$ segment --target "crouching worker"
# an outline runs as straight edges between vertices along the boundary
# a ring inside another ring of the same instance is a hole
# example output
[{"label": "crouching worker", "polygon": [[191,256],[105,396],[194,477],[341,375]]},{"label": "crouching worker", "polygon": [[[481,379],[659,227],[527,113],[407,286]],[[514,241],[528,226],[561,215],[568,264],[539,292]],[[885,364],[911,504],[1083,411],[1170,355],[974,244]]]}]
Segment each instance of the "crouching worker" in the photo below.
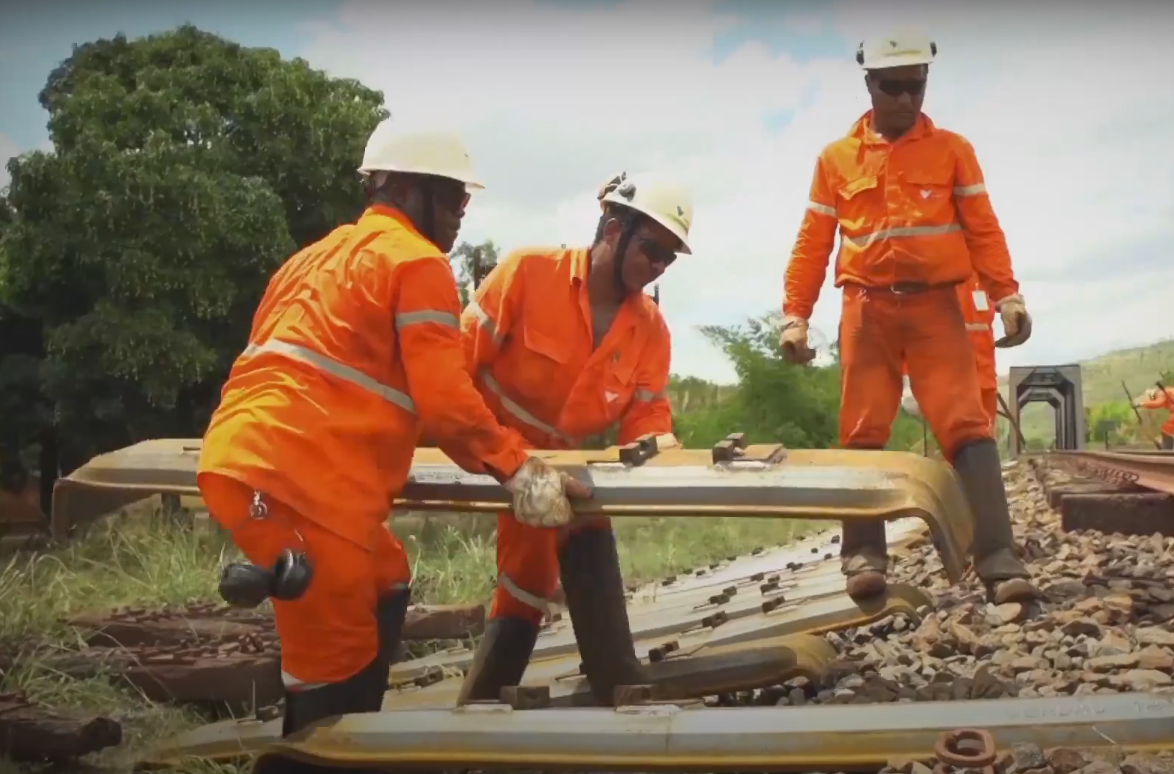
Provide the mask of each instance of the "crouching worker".
[{"label": "crouching worker", "polygon": [[[567,496],[589,496],[590,488],[569,480],[526,452],[522,436],[497,422],[470,380],[460,339],[458,290],[446,256],[456,239],[471,189],[480,189],[460,138],[438,133],[396,135],[386,121],[371,134],[360,170],[371,204],[355,224],[342,226],[292,257],[275,273],[258,307],[245,352],[235,361],[204,439],[196,480],[213,518],[227,530],[252,564],[225,567],[220,593],[233,604],[248,606],[273,598],[285,689],[284,736],[333,715],[379,711],[409,603],[410,570],[403,548],[384,525],[395,498],[405,482],[420,434],[461,449],[479,472],[489,472],[511,492],[521,518],[571,518]],[[280,771],[300,770],[290,761]]]},{"label": "crouching worker", "polygon": [[[570,449],[619,422],[619,444],[630,443],[647,434],[672,434],[671,408],[664,394],[670,371],[670,334],[655,302],[642,291],[673,263],[678,253],[689,253],[688,234],[693,214],[689,194],[679,187],[619,175],[598,192],[603,212],[589,249],[522,249],[507,256],[483,281],[462,317],[462,330],[468,361],[483,396],[499,421],[519,431],[535,448]],[[563,530],[544,529],[518,511],[498,515],[498,580],[486,633],[457,701],[497,700],[503,687],[519,684],[530,659],[548,601],[561,583],[587,680],[598,703],[612,705],[615,686],[644,683],[631,635],[615,537],[607,518],[578,522]]]}]

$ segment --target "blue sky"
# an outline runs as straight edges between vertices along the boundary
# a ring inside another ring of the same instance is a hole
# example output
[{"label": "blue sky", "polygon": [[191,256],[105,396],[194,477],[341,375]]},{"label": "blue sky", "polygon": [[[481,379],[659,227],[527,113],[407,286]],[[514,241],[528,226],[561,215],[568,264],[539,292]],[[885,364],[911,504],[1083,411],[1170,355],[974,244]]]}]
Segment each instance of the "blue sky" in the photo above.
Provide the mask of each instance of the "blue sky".
[{"label": "blue sky", "polygon": [[[337,18],[342,0],[283,0],[280,13],[274,13],[272,5],[222,1],[192,2],[125,0],[66,1],[23,4],[2,0],[0,7],[0,132],[22,149],[34,148],[47,140],[46,115],[36,100],[50,71],[69,55],[73,45],[121,33],[133,37],[164,31],[187,22],[246,45],[276,48],[287,57],[304,56],[315,24],[328,25]],[[748,41],[760,41],[777,53],[785,50],[804,61],[844,48],[845,40],[827,25],[816,34],[797,35],[786,28],[786,15],[797,10],[818,15],[820,3],[803,0],[725,0],[716,5],[721,13],[736,15],[740,23],[713,39],[713,61],[719,64]],[[622,0],[548,0],[551,6],[617,8]],[[782,110],[763,117],[765,126],[782,130],[794,112]]]},{"label": "blue sky", "polygon": [[[723,380],[734,378],[728,364],[696,332],[702,324],[734,324],[780,306],[782,277],[803,209],[815,156],[869,106],[853,56],[860,38],[912,25],[929,31],[940,44],[925,108],[937,123],[964,134],[976,146],[1036,324],[1032,342],[999,356],[1000,371],[1012,365],[1065,362],[1174,335],[1167,288],[1174,287],[1174,265],[1164,258],[1174,237],[1174,166],[1165,139],[1174,120],[1174,97],[1153,88],[1170,68],[1164,52],[1174,25],[1174,3],[1127,0],[1112,6],[1077,0],[1059,17],[1044,4],[1001,2],[980,5],[953,0],[583,0],[428,0],[298,0],[260,5],[241,2],[49,2],[20,5],[0,0],[0,158],[44,144],[46,117],[35,100],[50,70],[78,43],[122,31],[133,37],[189,22],[247,45],[274,47],[340,77],[355,77],[386,94],[396,121],[454,127],[462,132],[488,188],[474,199],[462,238],[493,239],[507,249],[533,243],[575,243],[588,239],[596,211],[592,191],[621,169],[672,176],[692,187],[696,212],[691,259],[677,262],[661,283],[662,306],[673,332],[675,371]],[[811,323],[831,333],[838,321],[838,296],[829,279]]]},{"label": "blue sky", "polygon": [[339,4],[330,0],[282,0],[280,14],[273,14],[273,5],[215,0],[204,2],[109,0],[21,3],[4,0],[0,7],[0,117],[0,133],[9,136],[21,149],[36,146],[47,139],[45,124],[47,117],[36,98],[53,68],[70,54],[72,45],[121,33],[134,37],[166,30],[187,22],[250,46],[275,47],[288,56],[296,56],[309,39],[308,25],[312,22],[325,22],[337,14]]}]

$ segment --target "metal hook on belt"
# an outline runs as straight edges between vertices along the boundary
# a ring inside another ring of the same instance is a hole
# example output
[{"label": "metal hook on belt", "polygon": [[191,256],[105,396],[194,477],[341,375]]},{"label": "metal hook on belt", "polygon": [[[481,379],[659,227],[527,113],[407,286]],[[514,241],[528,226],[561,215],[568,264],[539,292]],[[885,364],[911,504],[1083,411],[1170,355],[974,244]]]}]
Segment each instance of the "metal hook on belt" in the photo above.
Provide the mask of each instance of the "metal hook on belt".
[{"label": "metal hook on belt", "polygon": [[268,511],[267,504],[264,502],[262,493],[259,491],[254,491],[249,510],[249,517],[256,520],[264,520],[268,515]]},{"label": "metal hook on belt", "polygon": [[961,768],[982,769],[985,774],[995,774],[995,763],[997,759],[997,750],[991,732],[981,729],[965,728],[942,733],[934,747],[934,753],[939,762],[935,769],[936,774],[944,774],[947,766]]}]

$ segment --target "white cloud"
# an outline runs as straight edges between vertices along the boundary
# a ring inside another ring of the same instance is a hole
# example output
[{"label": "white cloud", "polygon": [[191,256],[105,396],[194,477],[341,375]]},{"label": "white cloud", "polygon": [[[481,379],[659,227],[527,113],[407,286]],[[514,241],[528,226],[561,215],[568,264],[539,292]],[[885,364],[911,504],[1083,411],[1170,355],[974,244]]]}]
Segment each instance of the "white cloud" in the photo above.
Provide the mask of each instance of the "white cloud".
[{"label": "white cloud", "polygon": [[[733,323],[780,305],[783,272],[803,209],[815,156],[823,145],[842,134],[868,103],[850,45],[804,64],[752,41],[717,65],[710,54],[715,34],[728,30],[734,20],[714,13],[714,3],[682,0],[666,15],[663,3],[634,0],[614,8],[552,6],[524,0],[481,3],[434,0],[428,4],[352,3],[334,26],[316,28],[304,56],[314,65],[382,89],[395,118],[406,123],[457,126],[463,131],[489,188],[474,199],[463,238],[492,238],[508,248],[529,243],[580,243],[589,240],[597,211],[592,194],[598,183],[620,169],[665,172],[692,185],[695,201],[694,256],[677,262],[661,283],[662,304],[674,334],[674,371],[728,380],[733,372],[693,329],[703,323]],[[915,22],[940,43],[925,109],[938,124],[959,131],[975,143],[1037,324],[1031,343],[1000,357],[1000,366],[1073,360],[1122,344],[1143,343],[1172,333],[1168,291],[1174,275],[1165,247],[1174,236],[1174,169],[1165,135],[1174,119],[1174,95],[1162,74],[1169,69],[1166,43],[1174,30],[1174,6],[1141,1],[1102,7],[1071,3],[1063,15],[1042,4],[991,5],[837,0],[831,4],[834,27],[853,43],[865,34]],[[829,279],[812,324],[834,339],[839,305]],[[791,108],[796,114],[782,132],[770,133],[763,119]],[[810,35],[818,27],[809,12],[789,21],[794,36]]]}]

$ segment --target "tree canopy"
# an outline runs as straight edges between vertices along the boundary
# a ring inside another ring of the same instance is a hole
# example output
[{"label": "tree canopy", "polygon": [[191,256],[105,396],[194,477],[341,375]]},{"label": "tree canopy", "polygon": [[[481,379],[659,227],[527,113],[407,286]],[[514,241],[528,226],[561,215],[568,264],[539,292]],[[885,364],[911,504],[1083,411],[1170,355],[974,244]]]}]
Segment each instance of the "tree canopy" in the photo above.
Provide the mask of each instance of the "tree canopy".
[{"label": "tree canopy", "polygon": [[[6,319],[35,320],[37,331],[24,343],[38,361],[34,373],[5,361],[5,380],[33,386],[54,417],[72,466],[98,451],[152,435],[198,435],[218,397],[221,381],[245,342],[253,310],[271,272],[293,252],[360,213],[364,196],[354,168],[370,132],[384,116],[383,95],[352,80],[332,79],[301,60],[284,61],[275,50],[245,48],[187,25],[173,31],[133,40],[121,36],[82,44],[50,75],[39,99],[48,113],[53,152],[31,152],[10,162],[9,206],[0,217],[0,299]],[[27,427],[7,430],[6,447],[25,446],[37,434]]]}]

